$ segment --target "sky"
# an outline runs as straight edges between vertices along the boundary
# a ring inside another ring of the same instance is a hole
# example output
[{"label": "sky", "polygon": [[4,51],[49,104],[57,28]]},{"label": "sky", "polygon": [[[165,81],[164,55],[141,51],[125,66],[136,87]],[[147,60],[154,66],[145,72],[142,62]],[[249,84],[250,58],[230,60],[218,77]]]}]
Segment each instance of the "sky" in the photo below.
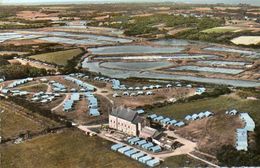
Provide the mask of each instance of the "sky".
[{"label": "sky", "polygon": [[26,5],[35,4],[62,3],[80,3],[84,2],[89,3],[94,3],[111,2],[109,3],[116,2],[116,3],[123,2],[164,2],[175,2],[194,3],[202,3],[200,4],[207,3],[224,3],[233,4],[246,3],[248,4],[260,6],[260,0],[0,0],[0,3],[5,4],[21,4]]}]

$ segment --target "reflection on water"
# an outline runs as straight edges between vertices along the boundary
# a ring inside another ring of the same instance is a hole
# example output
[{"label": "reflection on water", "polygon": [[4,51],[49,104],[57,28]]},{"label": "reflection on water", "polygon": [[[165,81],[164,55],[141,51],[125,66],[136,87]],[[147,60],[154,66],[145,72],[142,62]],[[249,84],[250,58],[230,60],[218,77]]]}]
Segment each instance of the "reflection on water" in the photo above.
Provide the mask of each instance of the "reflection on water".
[{"label": "reflection on water", "polygon": [[168,62],[105,62],[100,64],[100,66],[107,68],[117,69],[134,70],[139,70],[152,69],[164,67],[172,65],[174,65]]},{"label": "reflection on water", "polygon": [[206,72],[215,73],[232,74],[238,74],[244,71],[243,69],[234,69],[220,68],[208,67],[192,66],[181,66],[177,67],[168,69],[171,71],[193,71]]},{"label": "reflection on water", "polygon": [[96,60],[147,60],[145,61],[152,60],[165,60],[182,59],[210,59],[208,58],[213,59],[220,57],[216,55],[198,54],[177,54],[175,55],[158,55],[140,56],[118,56],[112,57],[114,56],[97,56],[93,58]]},{"label": "reflection on water", "polygon": [[128,54],[145,53],[175,53],[180,52],[185,49],[182,47],[156,47],[150,46],[130,45],[126,45],[124,46],[120,46],[102,47],[88,49],[94,54]]},{"label": "reflection on water", "polygon": [[222,47],[206,47],[208,48],[204,48],[204,50],[211,51],[215,51],[226,52],[237,53],[248,56],[253,57],[259,57],[260,55],[260,54],[254,51],[242,50],[230,48]]},{"label": "reflection on water", "polygon": [[244,62],[230,61],[198,61],[198,63],[210,65],[214,65],[225,66],[229,65],[240,66],[244,66],[248,64],[252,64],[248,62]]}]

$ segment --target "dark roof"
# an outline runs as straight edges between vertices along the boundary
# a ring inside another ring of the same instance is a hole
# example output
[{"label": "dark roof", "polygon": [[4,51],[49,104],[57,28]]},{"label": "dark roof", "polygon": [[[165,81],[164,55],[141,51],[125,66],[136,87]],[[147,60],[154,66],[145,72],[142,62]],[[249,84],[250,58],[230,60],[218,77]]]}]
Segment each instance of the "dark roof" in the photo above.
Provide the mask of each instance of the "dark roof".
[{"label": "dark roof", "polygon": [[132,122],[135,124],[142,123],[144,119],[141,117],[137,115],[136,116]]},{"label": "dark roof", "polygon": [[111,115],[112,115],[119,118],[126,120],[135,124],[136,124],[142,121],[143,120],[140,116],[139,117],[137,112],[130,109],[125,108],[121,107],[117,108],[116,108],[112,110]]}]

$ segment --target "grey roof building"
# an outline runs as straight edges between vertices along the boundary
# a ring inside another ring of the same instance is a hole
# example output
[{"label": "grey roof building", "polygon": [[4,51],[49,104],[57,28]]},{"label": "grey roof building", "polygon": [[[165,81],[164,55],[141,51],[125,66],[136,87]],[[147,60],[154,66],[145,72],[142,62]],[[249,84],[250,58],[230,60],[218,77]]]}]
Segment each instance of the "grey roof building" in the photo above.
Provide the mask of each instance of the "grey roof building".
[{"label": "grey roof building", "polygon": [[127,108],[122,107],[118,107],[113,109],[109,116],[109,127],[126,133],[130,135],[138,135],[141,130],[145,125],[145,119],[139,116],[137,112]]}]

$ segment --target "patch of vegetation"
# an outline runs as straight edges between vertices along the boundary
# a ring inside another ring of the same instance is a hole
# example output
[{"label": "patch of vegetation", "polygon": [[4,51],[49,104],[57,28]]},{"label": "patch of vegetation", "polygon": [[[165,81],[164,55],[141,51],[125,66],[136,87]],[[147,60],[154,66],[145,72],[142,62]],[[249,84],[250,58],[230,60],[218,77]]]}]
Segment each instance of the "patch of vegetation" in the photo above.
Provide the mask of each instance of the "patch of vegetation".
[{"label": "patch of vegetation", "polygon": [[5,65],[0,67],[0,76],[5,76],[7,80],[15,79],[19,79],[24,78],[31,77],[46,76],[48,74],[46,70],[45,69],[41,69],[34,67],[33,67],[29,65],[16,65],[12,64],[14,65]]},{"label": "patch of vegetation", "polygon": [[193,159],[190,157],[186,155],[178,155],[180,156],[175,156],[167,158],[162,164],[162,165],[159,166],[162,167],[168,167],[170,168],[177,167],[175,168],[180,167],[208,167],[208,165],[200,161]]},{"label": "patch of vegetation", "polygon": [[47,89],[48,87],[49,86],[43,83],[39,84],[37,84],[25,86],[20,87],[18,88],[24,91],[35,92],[44,91],[44,93]]},{"label": "patch of vegetation", "polygon": [[260,99],[260,91],[255,89],[243,89],[239,90],[236,94],[240,97],[246,99],[248,97],[254,97]]},{"label": "patch of vegetation", "polygon": [[[190,27],[200,30],[202,30],[215,27],[220,26],[224,23],[224,21],[220,19],[210,18],[208,17],[198,18],[190,16],[189,17],[181,16],[177,16],[165,14],[155,14],[151,16],[144,16],[130,17],[126,15],[120,15],[112,16],[109,18],[105,20],[107,24],[103,26],[106,26],[116,28],[124,29],[125,30],[125,34],[130,36],[141,35],[152,34],[150,35],[161,34],[167,34],[167,31],[164,29],[160,29],[156,26],[164,23],[165,27],[187,28]],[[99,26],[99,21],[95,21],[90,23],[90,25],[95,26]]]},{"label": "patch of vegetation", "polygon": [[236,30],[240,30],[237,28],[233,28],[229,27],[231,28],[225,27],[216,27],[214,28],[208,29],[201,31],[204,33],[219,33],[234,32]]},{"label": "patch of vegetation", "polygon": [[[232,44],[231,40],[237,37],[244,36],[255,36],[260,35],[260,33],[248,31],[234,32],[214,32],[208,33],[204,32],[200,29],[189,29],[191,30],[186,30],[178,33],[173,36],[175,38],[184,39],[201,41],[205,41],[215,43],[220,43],[233,45]],[[257,48],[257,45],[247,45],[247,47],[256,48]],[[239,46],[245,47],[245,45],[241,45]]]},{"label": "patch of vegetation", "polygon": [[[38,44],[29,44],[23,45],[5,44],[0,44],[0,50],[3,51],[8,51],[25,52],[29,54],[22,55],[24,56],[23,57],[31,55],[43,53],[49,52],[53,52],[62,50],[65,48],[61,45],[56,43],[40,43]],[[1,56],[1,58],[7,59],[11,59],[15,57],[21,57],[23,56],[19,56],[19,54],[15,53],[14,54],[4,55]]]},{"label": "patch of vegetation", "polygon": [[135,20],[134,23],[130,24],[127,25],[125,33],[127,35],[134,35],[150,33],[146,31],[149,30],[154,33],[164,33],[162,32],[158,32],[158,28],[152,26],[154,26],[160,24],[165,24],[167,28],[168,27],[196,27],[200,30],[213,27],[220,26],[223,22],[222,20],[218,19],[214,19],[206,17],[202,18],[190,17],[179,16],[175,16],[163,14],[157,14],[159,15],[155,15],[143,17],[139,17],[133,18]]},{"label": "patch of vegetation", "polygon": [[83,133],[76,129],[68,129],[61,133],[54,134],[50,134],[16,145],[1,146],[0,149],[2,154],[1,157],[1,163],[2,167],[20,167],[33,168],[37,167],[39,168],[43,167],[56,168],[61,167],[65,168],[78,167],[83,167],[98,168],[107,167],[120,168],[124,167],[131,168],[139,168],[143,167],[143,165],[117,152],[111,151],[110,146],[113,144],[108,141],[102,139],[98,137],[88,137]]},{"label": "patch of vegetation", "polygon": [[80,49],[70,49],[72,50],[68,50],[62,51],[54,52],[42,54],[30,56],[29,58],[32,59],[38,60],[44,62],[50,63],[52,64],[64,66],[68,64],[68,61],[79,55],[80,55],[84,52]]},{"label": "patch of vegetation", "polygon": [[42,108],[41,107],[40,103],[32,103],[21,97],[9,97],[9,99],[8,100],[13,102],[18,105],[25,108],[26,109],[30,110],[32,113],[37,114],[39,115],[47,118],[63,125],[67,125],[65,126],[70,127],[72,126],[70,121],[66,120],[66,118],[60,115],[51,112],[53,111]]},{"label": "patch of vegetation", "polygon": [[[44,128],[39,124],[30,119],[27,118],[20,114],[19,113],[19,112],[16,113],[12,110],[4,109],[4,111],[0,113],[1,123],[1,135],[3,139],[15,136],[17,136],[21,133],[23,132],[24,133],[28,131],[34,132],[40,130]],[[0,102],[1,106],[2,104],[2,102]]]},{"label": "patch of vegetation", "polygon": [[[181,98],[175,102],[174,103],[176,104],[192,102],[192,101],[204,99],[211,98],[215,98],[220,96],[223,95],[231,93],[231,90],[229,88],[225,87],[217,87],[213,89],[213,91],[208,92],[204,92],[204,93],[200,95],[196,95],[185,98]],[[146,105],[143,107],[141,108],[148,109],[161,108],[172,105],[172,103],[167,101],[163,102],[159,102],[152,105]]]},{"label": "patch of vegetation", "polygon": [[10,63],[6,60],[2,58],[0,58],[0,67],[5,65],[9,65]]},{"label": "patch of vegetation", "polygon": [[63,125],[56,122],[38,114],[39,113],[34,113],[31,111],[27,109],[12,102],[4,100],[0,100],[0,107],[1,112],[2,110],[4,111],[0,113],[1,119],[1,130],[2,142],[5,142],[14,139],[18,137],[24,137],[25,135],[32,136],[39,133],[40,132],[48,131],[52,129],[58,128]]}]

